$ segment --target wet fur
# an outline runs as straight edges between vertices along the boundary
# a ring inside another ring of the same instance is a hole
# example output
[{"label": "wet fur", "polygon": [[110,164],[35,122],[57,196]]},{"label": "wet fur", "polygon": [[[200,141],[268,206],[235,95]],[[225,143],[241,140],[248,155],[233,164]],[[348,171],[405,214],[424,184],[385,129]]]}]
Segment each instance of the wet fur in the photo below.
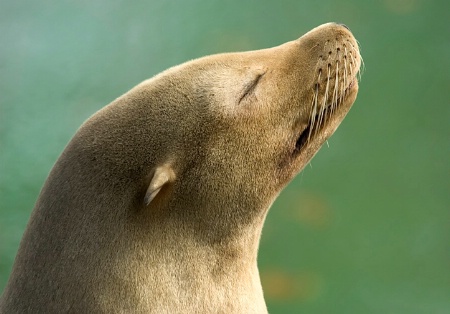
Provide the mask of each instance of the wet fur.
[{"label": "wet fur", "polygon": [[[257,267],[257,252],[261,231],[268,209],[281,190],[309,161],[346,115],[356,97],[358,84],[356,77],[361,62],[356,41],[347,29],[337,24],[326,24],[313,30],[297,40],[274,48],[250,52],[215,55],[192,61],[168,70],[142,83],[95,114],[81,126],[54,166],[40,194],[23,237],[8,284],[0,301],[0,313],[266,313],[266,308]],[[168,174],[160,189],[148,191],[161,171]]]}]

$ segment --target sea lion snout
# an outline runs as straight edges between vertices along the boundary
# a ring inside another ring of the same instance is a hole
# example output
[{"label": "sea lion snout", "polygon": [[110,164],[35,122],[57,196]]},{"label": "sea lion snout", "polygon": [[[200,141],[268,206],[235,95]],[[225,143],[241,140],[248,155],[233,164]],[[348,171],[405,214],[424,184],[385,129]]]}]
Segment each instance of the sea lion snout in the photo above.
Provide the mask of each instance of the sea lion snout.
[{"label": "sea lion snout", "polygon": [[297,86],[304,85],[300,87],[291,86],[289,90],[292,95],[299,95],[297,102],[297,108],[291,114],[297,115],[296,124],[301,126],[293,128],[294,148],[289,144],[292,153],[290,157],[283,159],[283,165],[289,179],[299,172],[337,128],[354,102],[357,94],[359,72],[362,61],[357,41],[347,26],[335,23],[327,23],[315,28],[296,40],[292,46],[286,45],[286,50],[293,56],[292,68],[299,73],[296,77],[298,81]]}]

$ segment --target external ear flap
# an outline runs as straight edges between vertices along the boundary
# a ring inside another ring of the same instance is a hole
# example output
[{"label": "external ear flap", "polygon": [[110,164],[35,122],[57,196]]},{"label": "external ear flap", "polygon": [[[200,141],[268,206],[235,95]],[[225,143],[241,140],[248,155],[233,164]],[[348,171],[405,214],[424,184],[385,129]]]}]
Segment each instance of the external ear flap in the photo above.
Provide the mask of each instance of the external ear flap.
[{"label": "external ear flap", "polygon": [[169,165],[164,165],[156,168],[144,198],[144,204],[149,205],[164,185],[174,181],[175,175],[171,166]]}]

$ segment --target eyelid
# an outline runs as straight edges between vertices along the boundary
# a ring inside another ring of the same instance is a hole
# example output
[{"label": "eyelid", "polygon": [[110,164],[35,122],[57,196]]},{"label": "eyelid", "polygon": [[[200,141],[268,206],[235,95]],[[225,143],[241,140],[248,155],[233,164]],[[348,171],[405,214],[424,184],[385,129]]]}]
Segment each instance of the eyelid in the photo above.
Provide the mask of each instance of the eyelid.
[{"label": "eyelid", "polygon": [[258,74],[245,88],[243,93],[239,100],[239,103],[246,97],[255,89],[263,75],[266,73],[264,72],[259,74]]}]

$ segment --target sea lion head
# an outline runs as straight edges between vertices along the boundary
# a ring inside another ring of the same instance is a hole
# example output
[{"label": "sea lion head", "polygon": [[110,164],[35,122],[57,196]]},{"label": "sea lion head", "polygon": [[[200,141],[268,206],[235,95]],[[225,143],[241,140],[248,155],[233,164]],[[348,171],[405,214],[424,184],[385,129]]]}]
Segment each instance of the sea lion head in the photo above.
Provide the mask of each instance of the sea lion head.
[{"label": "sea lion head", "polygon": [[173,194],[166,197],[174,198],[199,210],[205,209],[219,216],[235,217],[236,211],[242,211],[239,219],[252,217],[255,211],[261,213],[267,208],[285,185],[304,167],[335,130],[343,119],[355,100],[358,89],[357,75],[361,64],[361,58],[356,40],[345,26],[332,23],[317,27],[298,39],[273,48],[255,51],[214,55],[196,60],[163,73],[161,79],[172,83],[173,92],[178,95],[177,100],[184,103],[183,110],[176,119],[183,131],[178,138],[178,148],[172,156],[171,167],[176,168]]},{"label": "sea lion head", "polygon": [[[361,60],[357,42],[349,30],[343,25],[329,23],[315,28],[298,39],[273,48],[247,52],[219,54],[197,59],[172,68],[139,85],[99,112],[84,125],[78,135],[84,138],[81,145],[90,147],[94,155],[104,155],[101,172],[116,173],[125,179],[119,186],[121,190],[113,193],[124,193],[124,187],[132,187],[134,210],[162,219],[174,219],[192,224],[192,230],[218,231],[223,224],[228,231],[239,225],[250,225],[256,220],[263,221],[268,208],[282,189],[309,161],[336,129],[354,102],[358,89],[358,76]],[[88,176],[94,175],[91,169]]]}]

